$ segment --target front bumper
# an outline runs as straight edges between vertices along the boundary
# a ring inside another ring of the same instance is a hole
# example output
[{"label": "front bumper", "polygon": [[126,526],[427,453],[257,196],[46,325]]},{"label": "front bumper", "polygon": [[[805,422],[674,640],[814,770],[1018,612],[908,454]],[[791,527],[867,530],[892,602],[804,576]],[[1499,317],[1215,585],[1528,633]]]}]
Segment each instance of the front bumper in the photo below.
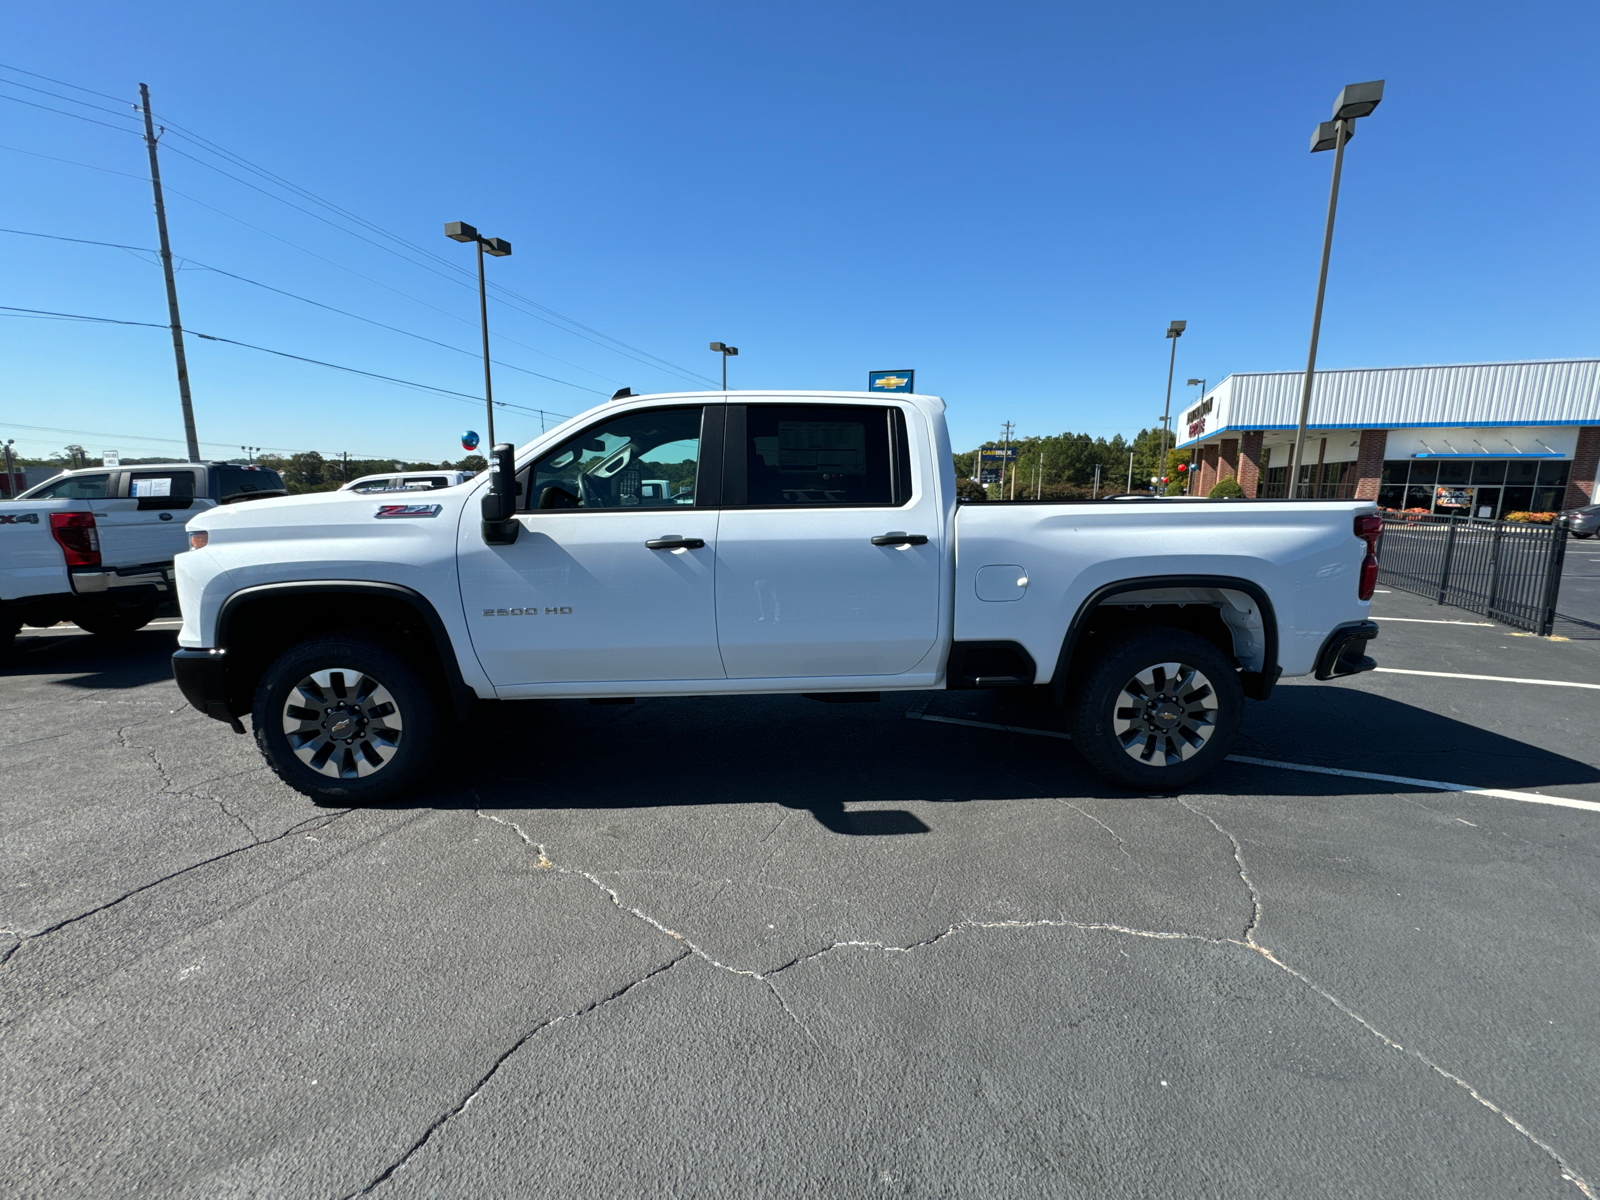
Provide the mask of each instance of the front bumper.
[{"label": "front bumper", "polygon": [[1379,628],[1377,624],[1369,620],[1336,627],[1328,636],[1318,654],[1315,664],[1315,679],[1322,680],[1352,675],[1375,669],[1376,661],[1364,653],[1367,643],[1378,636]]},{"label": "front bumper", "polygon": [[236,733],[244,733],[245,729],[237,716],[232,713],[228,700],[227,681],[227,651],[223,649],[179,649],[172,656],[173,675],[182,693],[192,706],[204,714],[230,725]]}]

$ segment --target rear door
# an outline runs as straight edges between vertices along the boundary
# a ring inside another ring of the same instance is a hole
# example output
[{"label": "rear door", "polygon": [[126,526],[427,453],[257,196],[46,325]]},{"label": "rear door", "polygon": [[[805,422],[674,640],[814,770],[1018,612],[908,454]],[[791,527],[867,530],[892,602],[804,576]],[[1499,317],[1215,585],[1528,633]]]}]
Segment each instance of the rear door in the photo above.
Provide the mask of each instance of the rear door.
[{"label": "rear door", "polygon": [[[496,687],[593,682],[723,679],[717,644],[713,574],[717,528],[715,451],[720,448],[721,404],[626,409],[596,422],[519,472],[519,539],[511,545],[485,545],[475,510],[461,522],[458,560],[465,613],[479,660]],[[644,489],[645,479],[671,481],[671,489]]]},{"label": "rear door", "polygon": [[729,679],[775,679],[899,674],[912,670],[935,644],[938,633],[943,524],[932,489],[919,486],[911,470],[906,413],[896,405],[753,403],[728,407],[723,506],[717,541],[717,622],[719,646]]},{"label": "rear door", "polygon": [[97,522],[101,527],[102,553],[107,567],[143,566],[153,564],[170,564],[174,556],[187,548],[186,521],[215,504],[206,496],[198,474],[205,469],[186,466],[155,467],[123,467],[115,498],[100,502],[106,513],[102,519],[97,509]]}]

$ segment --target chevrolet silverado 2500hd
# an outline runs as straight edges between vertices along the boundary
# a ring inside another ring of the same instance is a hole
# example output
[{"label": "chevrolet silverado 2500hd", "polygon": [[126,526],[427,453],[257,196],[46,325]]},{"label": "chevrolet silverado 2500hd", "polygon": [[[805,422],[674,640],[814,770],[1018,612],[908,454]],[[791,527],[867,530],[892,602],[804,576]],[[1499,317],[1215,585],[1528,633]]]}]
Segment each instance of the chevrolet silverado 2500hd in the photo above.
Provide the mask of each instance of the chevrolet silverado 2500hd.
[{"label": "chevrolet silverado 2500hd", "polygon": [[151,621],[161,603],[172,598],[173,558],[188,547],[184,523],[211,506],[286,494],[281,477],[270,469],[226,463],[175,463],[93,468],[64,472],[0,504],[0,653],[6,650],[22,624],[46,627],[68,619],[92,634],[130,633]]},{"label": "chevrolet silverado 2500hd", "polygon": [[1164,791],[1189,784],[1224,758],[1239,729],[1245,697],[1266,700],[1281,675],[1326,678],[1366,670],[1378,522],[1372,502],[1201,501],[958,503],[943,402],[935,397],[721,392],[620,398],[571,420],[521,449],[495,446],[490,472],[460,485],[416,494],[321,493],[209,511],[194,519],[175,569],[184,620],[173,672],[192,705],[241,731],[248,712],[262,753],[285,782],[322,801],[345,803],[388,797],[418,780],[449,731],[479,700],[780,693],[847,699],[923,689],[1047,687],[1065,709],[1074,745],[1095,768],[1123,786]]}]

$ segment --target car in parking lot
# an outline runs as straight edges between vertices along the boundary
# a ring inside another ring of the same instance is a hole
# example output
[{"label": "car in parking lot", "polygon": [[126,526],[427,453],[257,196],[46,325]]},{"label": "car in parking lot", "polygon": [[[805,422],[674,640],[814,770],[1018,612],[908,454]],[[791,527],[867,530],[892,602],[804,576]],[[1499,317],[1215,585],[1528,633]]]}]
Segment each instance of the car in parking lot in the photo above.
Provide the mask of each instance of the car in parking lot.
[{"label": "car in parking lot", "polygon": [[1573,536],[1586,539],[1594,537],[1600,530],[1600,504],[1594,504],[1566,511],[1562,515],[1566,520],[1567,527]]}]

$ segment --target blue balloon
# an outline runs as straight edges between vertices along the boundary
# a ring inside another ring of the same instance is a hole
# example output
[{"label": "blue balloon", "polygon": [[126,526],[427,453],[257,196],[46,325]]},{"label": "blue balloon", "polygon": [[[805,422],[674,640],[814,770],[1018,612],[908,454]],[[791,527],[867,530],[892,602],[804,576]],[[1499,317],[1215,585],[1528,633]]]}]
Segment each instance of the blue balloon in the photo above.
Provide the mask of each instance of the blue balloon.
[{"label": "blue balloon", "polygon": [[461,435],[461,444],[464,449],[469,451],[476,450],[480,443],[480,437],[475,431],[467,430]]}]

